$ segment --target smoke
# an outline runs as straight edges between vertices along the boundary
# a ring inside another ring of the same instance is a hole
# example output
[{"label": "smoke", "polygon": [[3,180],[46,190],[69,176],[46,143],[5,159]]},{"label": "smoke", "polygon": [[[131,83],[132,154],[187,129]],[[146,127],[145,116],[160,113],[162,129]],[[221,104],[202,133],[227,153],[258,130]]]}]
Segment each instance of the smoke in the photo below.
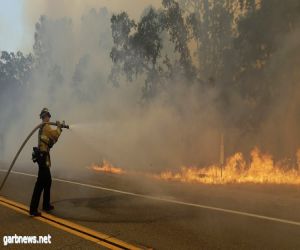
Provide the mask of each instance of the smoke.
[{"label": "smoke", "polygon": [[[24,8],[24,17],[28,27],[34,27],[41,14],[46,14],[45,21],[41,21],[41,42],[49,44],[41,58],[45,59],[33,73],[23,92],[16,95],[9,103],[16,106],[18,114],[11,114],[8,108],[1,111],[1,119],[5,119],[5,160],[9,162],[19,146],[33,127],[40,122],[38,115],[42,107],[48,107],[52,114],[52,120],[64,120],[71,125],[71,131],[65,130],[52,151],[52,166],[70,170],[79,169],[91,164],[105,159],[118,166],[126,168],[154,170],[176,167],[183,165],[202,165],[219,161],[220,134],[225,133],[225,151],[227,155],[236,150],[247,152],[257,144],[277,155],[292,154],[300,137],[298,130],[299,118],[298,114],[299,100],[299,72],[297,68],[300,56],[294,51],[299,51],[299,30],[282,40],[281,49],[275,54],[267,70],[279,87],[273,98],[269,109],[261,111],[263,119],[260,130],[246,134],[241,130],[223,127],[224,120],[233,120],[242,113],[246,114],[250,104],[245,102],[241,96],[236,93],[228,93],[233,107],[229,113],[221,113],[216,104],[220,94],[218,88],[201,89],[194,85],[190,86],[180,79],[173,83],[172,88],[162,90],[151,102],[146,102],[141,99],[142,83],[138,80],[131,83],[123,82],[117,88],[107,81],[112,65],[109,55],[112,45],[110,22],[111,13],[124,9],[137,19],[147,4],[159,5],[160,1],[136,1],[128,7],[125,1],[71,1],[32,1]],[[30,165],[31,148],[38,142],[35,136],[22,154],[21,161]],[[287,150],[286,145],[291,145]]]},{"label": "smoke", "polygon": [[300,132],[299,128],[300,120],[300,82],[299,84],[300,74],[297,65],[299,65],[299,48],[300,28],[299,26],[290,34],[283,37],[279,44],[280,48],[273,56],[267,71],[268,75],[272,81],[276,91],[273,95],[269,109],[265,111],[266,119],[262,126],[260,135],[262,139],[262,145],[279,157],[287,157],[291,158],[295,155],[295,150],[300,147]]},{"label": "smoke", "polygon": [[23,49],[27,51],[31,51],[32,46],[33,42],[33,34],[35,30],[35,25],[37,21],[41,15],[46,15],[54,19],[59,19],[65,17],[71,18],[75,26],[75,29],[79,29],[81,25],[81,18],[83,14],[89,12],[91,8],[98,9],[105,7],[114,13],[122,11],[126,11],[131,16],[136,19],[138,19],[144,8],[149,5],[156,7],[161,6],[161,0],[131,0],[130,3],[126,1],[112,0],[87,0],[83,1],[79,0],[34,0],[28,0],[23,6],[23,16],[25,29],[24,34],[25,39],[26,43],[29,47]]},{"label": "smoke", "polygon": [[[145,102],[142,98],[142,83],[138,80],[131,83],[122,82],[119,87],[115,87],[107,81],[111,68],[111,60],[109,56],[112,45],[110,25],[111,10],[117,10],[125,8],[122,4],[118,5],[113,1],[107,4],[109,8],[96,8],[106,1],[88,1],[83,5],[82,1],[76,2],[70,6],[66,1],[50,1],[43,4],[26,5],[30,16],[36,18],[38,14],[44,13],[48,15],[39,19],[40,41],[48,44],[48,51],[43,51],[41,66],[34,71],[28,84],[22,93],[16,99],[17,108],[20,112],[15,116],[9,113],[6,117],[7,129],[5,135],[5,160],[9,161],[13,156],[24,139],[34,126],[40,122],[38,115],[42,107],[48,107],[52,114],[52,120],[64,120],[71,125],[71,131],[65,130],[52,151],[52,165],[74,170],[106,159],[114,164],[125,168],[154,170],[167,167],[175,167],[185,164],[200,164],[206,161],[214,161],[218,159],[219,128],[219,118],[214,107],[210,105],[217,96],[216,90],[209,90],[203,95],[197,86],[189,87],[183,82],[179,81],[175,83],[171,90],[164,90],[150,102]],[[31,149],[37,142],[37,134],[23,152],[20,160],[26,164],[30,164]],[[147,6],[145,1],[139,1],[134,9],[128,11],[137,14]]]}]

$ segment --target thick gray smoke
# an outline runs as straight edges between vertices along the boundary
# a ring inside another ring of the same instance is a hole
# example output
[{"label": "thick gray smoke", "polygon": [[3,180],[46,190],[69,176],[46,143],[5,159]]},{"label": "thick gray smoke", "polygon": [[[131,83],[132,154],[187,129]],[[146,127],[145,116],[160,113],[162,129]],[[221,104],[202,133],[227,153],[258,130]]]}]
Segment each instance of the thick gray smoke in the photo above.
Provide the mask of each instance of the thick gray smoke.
[{"label": "thick gray smoke", "polygon": [[[202,165],[213,162],[218,162],[221,132],[225,134],[225,151],[227,155],[236,150],[248,151],[257,144],[278,155],[292,152],[300,138],[297,126],[299,122],[298,110],[299,104],[299,72],[297,68],[299,57],[295,51],[299,51],[299,34],[298,30],[282,41],[282,49],[274,56],[267,71],[280,87],[280,100],[272,100],[272,109],[264,111],[264,121],[257,132],[245,134],[241,131],[222,127],[225,119],[229,120],[242,113],[246,113],[251,103],[245,102],[241,96],[231,92],[230,98],[233,108],[229,113],[220,113],[215,104],[219,95],[218,88],[209,88],[204,91],[198,89],[198,87],[185,84],[185,80],[174,82],[172,88],[163,90],[150,102],[146,102],[141,99],[142,93],[141,84],[138,80],[131,83],[123,82],[117,88],[107,81],[112,62],[109,56],[112,45],[110,24],[111,10],[106,8],[99,8],[99,4],[95,4],[96,9],[83,8],[80,4],[69,14],[68,6],[53,4],[42,8],[48,16],[39,28],[42,34],[41,41],[48,44],[47,49],[41,57],[45,59],[33,73],[25,90],[6,102],[12,105],[16,105],[19,112],[12,115],[8,109],[1,109],[1,117],[5,122],[5,161],[10,161],[20,144],[33,127],[40,122],[38,115],[42,107],[48,107],[52,112],[52,120],[64,120],[71,125],[71,131],[64,131],[52,154],[53,166],[65,167],[66,169],[83,168],[88,165],[106,159],[114,164],[125,168],[154,170],[175,167],[182,165]],[[35,136],[22,154],[21,161],[30,163],[31,147],[36,144],[37,138]],[[67,13],[64,18],[50,16],[59,5],[59,14]],[[291,149],[286,149],[286,145],[291,145]],[[146,7],[144,2],[141,6]]]},{"label": "thick gray smoke", "polygon": [[262,126],[261,131],[258,136],[260,136],[260,142],[266,149],[271,151],[279,158],[287,157],[292,158],[296,149],[300,147],[300,131],[299,127],[300,121],[300,81],[299,83],[300,73],[298,69],[299,61],[299,48],[300,29],[299,25],[292,33],[287,36],[284,36],[280,42],[280,49],[273,56],[267,72],[271,79],[273,84],[279,88],[274,95],[276,97],[272,99],[270,108],[264,112],[266,119]]},{"label": "thick gray smoke", "polygon": [[[44,51],[42,66],[33,72],[25,91],[17,97],[17,102],[19,113],[15,119],[11,119],[13,114],[2,115],[10,125],[7,130],[5,138],[5,160],[9,161],[23,140],[32,128],[40,122],[38,115],[42,107],[48,107],[52,112],[52,120],[66,120],[73,128],[69,131],[65,131],[53,151],[53,165],[64,166],[68,168],[82,168],[94,162],[98,162],[106,159],[119,166],[137,169],[147,168],[154,169],[179,166],[183,164],[200,164],[206,161],[216,161],[218,157],[218,147],[220,132],[218,117],[212,103],[217,94],[215,90],[211,90],[200,96],[197,87],[189,87],[183,82],[174,83],[172,90],[163,91],[154,99],[150,102],[144,102],[142,98],[142,84],[138,81],[131,83],[122,82],[119,87],[115,87],[107,81],[111,68],[111,60],[109,56],[112,45],[110,22],[111,13],[105,8],[93,9],[81,14],[80,22],[75,25],[73,20],[67,18],[55,19],[44,17],[45,22],[40,21],[42,33],[41,41],[48,44],[49,51]],[[36,135],[22,154],[21,161],[30,163],[31,148],[35,145],[37,140]]]}]

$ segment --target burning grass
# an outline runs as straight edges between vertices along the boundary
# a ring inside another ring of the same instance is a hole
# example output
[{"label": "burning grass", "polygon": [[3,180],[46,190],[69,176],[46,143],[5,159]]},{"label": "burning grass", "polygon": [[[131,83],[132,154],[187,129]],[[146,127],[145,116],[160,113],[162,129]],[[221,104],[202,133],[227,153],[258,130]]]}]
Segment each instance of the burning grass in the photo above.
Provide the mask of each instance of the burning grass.
[{"label": "burning grass", "polygon": [[95,164],[93,163],[89,168],[93,170],[93,171],[100,172],[115,174],[125,174],[125,171],[121,168],[116,167],[111,164],[111,163],[106,160],[103,160],[101,164]]},{"label": "burning grass", "polygon": [[[258,148],[254,148],[251,152],[249,162],[246,161],[242,153],[236,153],[227,159],[221,170],[221,165],[211,165],[206,167],[188,166],[184,166],[177,170],[162,171],[158,174],[140,173],[138,174],[153,178],[166,181],[175,181],[187,183],[218,184],[243,183],[266,184],[285,184],[300,185],[300,173],[299,169],[300,163],[300,151],[297,152],[297,158],[298,160],[296,166],[292,166],[283,161],[275,162],[270,154],[263,154]],[[130,172],[125,172],[123,169],[112,166],[109,162],[103,160],[103,164],[99,165],[92,164],[91,168],[95,171],[98,171],[115,174],[130,174]]]},{"label": "burning grass", "polygon": [[[251,158],[249,163],[247,163],[242,153],[237,153],[227,159],[225,164],[222,169],[219,165],[213,165],[201,168],[199,167],[181,167],[179,171],[164,171],[155,177],[159,179],[184,182],[188,182],[210,184],[246,183],[265,184],[294,184],[296,185],[300,184],[300,175],[299,170],[286,165],[282,162],[274,162],[272,155],[261,153],[257,147],[251,151]],[[298,152],[296,156],[300,156]]]}]

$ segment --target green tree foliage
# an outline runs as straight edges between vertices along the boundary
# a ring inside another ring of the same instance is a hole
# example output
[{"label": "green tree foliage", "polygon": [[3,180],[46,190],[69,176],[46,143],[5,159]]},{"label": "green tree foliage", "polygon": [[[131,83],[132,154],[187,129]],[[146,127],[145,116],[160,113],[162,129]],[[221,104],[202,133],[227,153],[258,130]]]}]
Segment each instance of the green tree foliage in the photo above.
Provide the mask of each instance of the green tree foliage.
[{"label": "green tree foliage", "polygon": [[33,61],[33,56],[31,54],[25,55],[21,52],[19,51],[16,53],[3,51],[1,52],[0,61],[0,80],[1,94],[5,88],[9,88],[11,84],[12,85],[17,86],[21,86],[28,81],[33,65],[34,59]]},{"label": "green tree foliage", "polygon": [[121,71],[126,73],[127,80],[132,81],[134,77],[140,74],[146,74],[146,79],[145,92],[149,93],[153,93],[155,88],[154,84],[160,78],[158,77],[160,68],[157,64],[157,61],[161,51],[161,39],[159,35],[161,31],[160,18],[157,12],[151,8],[147,15],[146,15],[141,19],[140,23],[136,24],[135,21],[130,19],[127,13],[124,12],[118,15],[112,15],[111,22],[112,34],[114,45],[111,51],[110,55],[114,64],[111,75],[111,79],[115,85],[118,85],[118,78]]},{"label": "green tree foliage", "polygon": [[[247,9],[247,14],[238,22],[238,36],[235,40],[234,46],[238,51],[240,59],[240,69],[239,74],[241,91],[244,96],[252,96],[250,97],[260,96],[260,94],[264,94],[268,95],[271,88],[276,86],[266,86],[271,84],[264,73],[264,69],[268,66],[273,54],[280,49],[285,37],[294,31],[299,23],[300,19],[300,2],[296,0],[288,0],[286,1],[274,0],[272,1],[262,1],[259,9],[254,9],[253,4],[248,4]],[[257,84],[251,83],[248,81],[253,79],[254,76]]]},{"label": "green tree foliage", "polygon": [[[127,80],[131,81],[136,77],[143,75],[146,79],[143,91],[145,97],[154,96],[159,85],[164,85],[167,79],[174,76],[173,72],[180,72],[192,81],[195,79],[195,69],[192,63],[192,60],[188,46],[189,39],[187,27],[178,3],[172,0],[166,0],[162,2],[164,9],[156,10],[150,7],[138,23],[129,18],[128,14],[124,12],[117,15],[113,15],[111,19],[111,26],[114,45],[110,54],[111,58],[114,63],[110,78],[114,84],[118,85],[120,73],[125,73]],[[166,42],[165,37],[168,37],[174,48],[171,55],[167,53],[164,49]],[[172,56],[174,60],[170,60]],[[176,55],[174,59],[174,52]]]},{"label": "green tree foliage", "polygon": [[24,55],[20,51],[16,53],[3,51],[2,50],[0,58],[0,104],[1,106],[7,101],[14,99],[22,90],[25,86],[30,77],[34,64],[34,60],[32,54]]},{"label": "green tree foliage", "polygon": [[[20,96],[22,92],[26,87],[27,83],[30,78],[34,65],[34,59],[31,54],[25,55],[19,51],[15,53],[11,52],[3,51],[0,54],[0,114],[2,114],[0,121],[0,130],[5,129],[9,124],[5,122],[5,118],[7,114],[15,114],[16,118],[19,111],[18,107],[19,103],[18,102]],[[0,138],[2,136],[3,141],[5,136],[0,134]]]},{"label": "green tree foliage", "polygon": [[235,55],[234,50],[232,50],[232,41],[234,37],[233,32],[233,27],[234,19],[232,5],[228,1],[190,0],[185,0],[184,5],[190,4],[189,10],[187,14],[187,18],[191,31],[193,39],[196,44],[196,53],[199,64],[199,70],[201,77],[205,82],[209,82],[211,83],[229,81],[231,76],[227,74],[232,66],[233,58]]},{"label": "green tree foliage", "polygon": [[184,13],[177,2],[173,0],[163,0],[162,2],[164,9],[162,13],[162,24],[164,29],[168,32],[170,36],[170,40],[174,45],[176,53],[177,51],[180,57],[179,60],[180,65],[184,68],[184,74],[187,79],[191,81],[196,78],[196,74],[194,65],[192,63],[192,59],[190,54],[189,43],[190,39],[189,32],[186,21],[184,17]]},{"label": "green tree foliage", "polygon": [[[270,69],[273,60],[273,56],[277,54],[288,36],[299,30],[300,4],[299,0],[289,0],[285,1],[277,0],[272,1],[264,0],[220,0],[216,1],[204,0],[162,0],[162,8],[158,10],[152,9],[144,14],[140,21],[136,23],[124,12],[111,18],[111,23],[114,46],[111,52],[111,57],[114,64],[112,76],[116,83],[121,73],[125,73],[127,80],[132,81],[133,77],[140,76],[146,77],[145,85],[146,93],[156,93],[150,91],[161,82],[172,82],[175,76],[183,77],[186,83],[193,83],[216,88],[219,94],[215,104],[219,107],[220,114],[232,114],[236,107],[238,99],[243,108],[243,112],[236,112],[233,116],[227,115],[227,125],[248,129],[258,129],[265,116],[266,110],[274,104],[272,96],[280,91],[279,81],[275,82]],[[174,47],[174,55],[165,52],[167,47]]]},{"label": "green tree foliage", "polygon": [[[279,73],[280,67],[273,73],[272,65],[274,62],[273,56],[278,54],[286,41],[287,37],[292,35],[298,27],[300,19],[300,2],[296,0],[292,0],[282,1],[278,0],[270,1],[262,0],[258,7],[254,1],[249,0],[245,6],[246,14],[240,18],[237,27],[237,36],[234,41],[234,49],[236,49],[239,57],[239,64],[235,68],[236,86],[237,90],[243,98],[248,103],[249,110],[240,117],[241,127],[248,123],[248,127],[259,128],[260,124],[266,118],[266,114],[271,108],[275,106],[274,100],[279,97],[282,87],[283,82],[275,79],[278,74],[286,74],[283,70]],[[287,88],[291,83],[291,79],[286,80],[290,82],[284,82]],[[281,58],[277,57],[278,64]]]}]

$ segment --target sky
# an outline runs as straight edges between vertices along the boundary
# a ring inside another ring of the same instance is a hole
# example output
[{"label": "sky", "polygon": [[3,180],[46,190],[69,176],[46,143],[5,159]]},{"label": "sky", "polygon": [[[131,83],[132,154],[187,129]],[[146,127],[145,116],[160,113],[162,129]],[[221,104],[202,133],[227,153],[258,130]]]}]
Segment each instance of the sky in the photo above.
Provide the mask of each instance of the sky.
[{"label": "sky", "polygon": [[104,6],[114,12],[119,12],[123,10],[127,11],[129,15],[136,19],[142,12],[144,8],[150,5],[156,7],[160,6],[161,0],[0,0],[1,5],[0,12],[0,51],[6,50],[7,51],[15,51],[20,50],[24,52],[30,52],[32,49],[35,23],[39,20],[40,15],[44,14],[52,18],[59,18],[65,16],[71,17],[76,24],[76,19],[80,20],[81,15],[89,10],[89,9],[94,8],[98,9]]},{"label": "sky", "polygon": [[23,12],[23,0],[0,0],[1,4],[0,13],[0,50],[14,51],[22,48],[22,44],[24,37]]}]

